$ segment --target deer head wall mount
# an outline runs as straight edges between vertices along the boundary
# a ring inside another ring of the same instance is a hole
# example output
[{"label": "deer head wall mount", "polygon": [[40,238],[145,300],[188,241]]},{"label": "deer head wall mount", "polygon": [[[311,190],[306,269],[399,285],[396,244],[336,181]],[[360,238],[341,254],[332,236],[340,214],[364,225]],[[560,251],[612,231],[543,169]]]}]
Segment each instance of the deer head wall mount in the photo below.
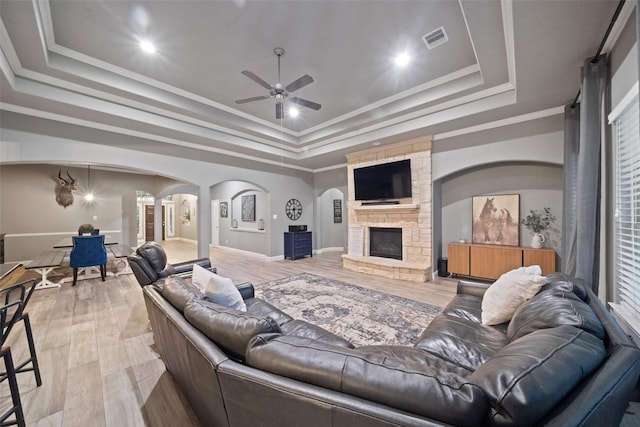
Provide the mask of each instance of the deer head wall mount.
[{"label": "deer head wall mount", "polygon": [[55,191],[56,195],[56,202],[65,208],[73,204],[74,198],[72,191],[76,190],[76,180],[72,178],[68,171],[67,172],[68,180],[61,176],[61,170],[59,170],[58,177],[58,184]]}]

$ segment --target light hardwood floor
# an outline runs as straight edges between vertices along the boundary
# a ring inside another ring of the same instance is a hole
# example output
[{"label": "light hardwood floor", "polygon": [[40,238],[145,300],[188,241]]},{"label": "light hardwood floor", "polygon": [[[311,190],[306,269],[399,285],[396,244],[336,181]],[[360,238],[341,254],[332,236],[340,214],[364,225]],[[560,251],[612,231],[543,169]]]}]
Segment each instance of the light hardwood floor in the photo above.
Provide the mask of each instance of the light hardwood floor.
[{"label": "light hardwood floor", "polygon": [[[199,426],[198,421],[178,390],[155,350],[140,287],[132,274],[109,278],[104,282],[94,279],[79,282],[75,288],[68,282],[60,288],[36,291],[28,306],[44,384],[36,388],[33,373],[20,373],[18,379],[26,419],[29,426]],[[210,255],[213,265],[217,266],[219,274],[230,278],[237,283],[248,281],[255,283],[278,279],[302,272],[307,272],[441,306],[446,305],[455,293],[456,280],[440,279],[427,283],[415,283],[384,279],[343,270],[339,253],[332,252],[294,261],[287,260],[271,261],[264,257],[222,248],[213,248]],[[197,252],[194,244],[175,240],[164,242],[170,263],[194,259]],[[27,354],[26,340],[21,326],[12,331],[10,342],[15,361],[23,360]],[[6,381],[0,384],[0,414],[7,408],[11,398]],[[638,426],[632,416],[630,420],[625,426]]]}]

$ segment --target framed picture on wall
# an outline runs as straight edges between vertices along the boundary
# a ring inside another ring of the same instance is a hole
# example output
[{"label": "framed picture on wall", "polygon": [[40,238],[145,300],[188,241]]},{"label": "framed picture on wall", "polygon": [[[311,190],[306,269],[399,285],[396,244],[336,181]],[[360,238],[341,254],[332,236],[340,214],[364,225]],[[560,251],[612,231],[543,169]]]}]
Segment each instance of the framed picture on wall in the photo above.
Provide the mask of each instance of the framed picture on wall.
[{"label": "framed picture on wall", "polygon": [[472,243],[517,246],[519,245],[519,194],[512,195],[485,195],[472,197]]},{"label": "framed picture on wall", "polygon": [[190,225],[191,217],[191,207],[189,201],[185,199],[181,203],[181,209],[182,213],[180,218],[183,225]]},{"label": "framed picture on wall", "polygon": [[220,217],[223,218],[227,218],[228,216],[228,202],[220,202]]},{"label": "framed picture on wall", "polygon": [[255,221],[255,201],[256,197],[254,193],[251,195],[246,195],[241,197],[241,218],[243,222],[248,222]]},{"label": "framed picture on wall", "polygon": [[342,223],[342,200],[338,199],[334,199],[336,200],[333,200],[333,211],[334,223]]}]

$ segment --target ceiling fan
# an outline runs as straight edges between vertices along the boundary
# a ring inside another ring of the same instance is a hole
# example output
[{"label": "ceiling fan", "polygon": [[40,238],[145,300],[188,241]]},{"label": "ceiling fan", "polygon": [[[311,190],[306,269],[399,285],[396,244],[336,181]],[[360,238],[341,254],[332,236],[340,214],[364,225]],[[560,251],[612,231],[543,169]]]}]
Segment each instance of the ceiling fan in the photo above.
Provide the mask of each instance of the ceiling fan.
[{"label": "ceiling fan", "polygon": [[236,100],[236,104],[242,104],[250,102],[272,98],[276,98],[276,119],[281,119],[285,115],[283,102],[286,97],[292,102],[310,109],[317,110],[321,109],[321,104],[316,103],[308,100],[289,95],[302,87],[309,85],[314,81],[312,77],[306,74],[286,86],[280,83],[280,59],[285,53],[284,49],[278,47],[274,49],[273,53],[277,56],[278,66],[278,83],[271,85],[250,71],[245,70],[241,72],[243,74],[268,90],[270,94],[266,95]]}]

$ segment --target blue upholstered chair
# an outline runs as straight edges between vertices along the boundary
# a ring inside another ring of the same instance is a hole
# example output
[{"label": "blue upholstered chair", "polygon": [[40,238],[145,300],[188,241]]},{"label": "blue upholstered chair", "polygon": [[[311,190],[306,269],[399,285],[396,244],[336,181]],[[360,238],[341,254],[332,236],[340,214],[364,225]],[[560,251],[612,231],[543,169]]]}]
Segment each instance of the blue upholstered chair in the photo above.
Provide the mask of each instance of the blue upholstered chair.
[{"label": "blue upholstered chair", "polygon": [[70,253],[70,265],[73,269],[73,287],[77,284],[78,268],[85,267],[99,266],[102,280],[104,282],[106,275],[107,252],[104,243],[105,235],[92,235],[90,236],[72,236],[73,243],[73,247]]}]

